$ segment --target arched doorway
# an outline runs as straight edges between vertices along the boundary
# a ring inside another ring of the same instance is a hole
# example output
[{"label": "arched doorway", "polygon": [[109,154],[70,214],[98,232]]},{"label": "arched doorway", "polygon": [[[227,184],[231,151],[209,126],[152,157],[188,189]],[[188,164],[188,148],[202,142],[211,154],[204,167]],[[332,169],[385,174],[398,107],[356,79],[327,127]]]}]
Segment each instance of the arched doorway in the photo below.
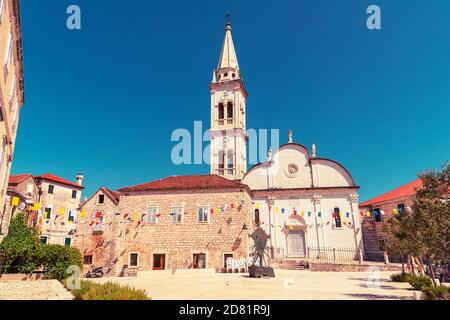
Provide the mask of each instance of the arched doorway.
[{"label": "arched doorway", "polygon": [[291,230],[287,235],[287,253],[288,257],[305,257],[306,255],[305,234],[303,230]]},{"label": "arched doorway", "polygon": [[306,257],[306,242],[305,231],[307,226],[305,220],[300,216],[296,215],[292,215],[286,220],[285,224],[286,244],[287,257]]}]

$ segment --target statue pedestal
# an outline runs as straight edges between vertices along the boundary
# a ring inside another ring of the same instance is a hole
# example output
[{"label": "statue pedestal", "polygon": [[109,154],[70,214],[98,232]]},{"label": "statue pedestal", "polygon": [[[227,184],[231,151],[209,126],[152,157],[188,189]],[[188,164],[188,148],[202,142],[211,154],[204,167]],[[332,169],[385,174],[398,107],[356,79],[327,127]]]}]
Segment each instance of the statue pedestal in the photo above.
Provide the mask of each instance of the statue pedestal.
[{"label": "statue pedestal", "polygon": [[249,272],[249,276],[252,278],[270,277],[274,278],[275,276],[273,268],[270,267],[258,266],[253,265],[248,267]]}]

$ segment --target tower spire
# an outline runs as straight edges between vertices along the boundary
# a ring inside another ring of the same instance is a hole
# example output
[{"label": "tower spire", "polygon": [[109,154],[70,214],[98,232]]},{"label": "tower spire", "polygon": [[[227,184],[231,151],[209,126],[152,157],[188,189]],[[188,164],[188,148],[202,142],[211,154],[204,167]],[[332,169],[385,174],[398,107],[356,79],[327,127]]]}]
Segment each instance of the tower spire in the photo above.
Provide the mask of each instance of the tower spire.
[{"label": "tower spire", "polygon": [[211,174],[217,174],[231,180],[240,180],[247,171],[246,138],[246,102],[247,94],[241,76],[231,33],[230,13],[226,13],[225,36],[217,68],[214,69],[212,80],[209,85],[211,98],[211,122],[210,137],[211,141],[210,148],[211,154],[210,170]]},{"label": "tower spire", "polygon": [[226,17],[225,36],[220,57],[217,69],[217,73],[220,73],[221,70],[226,72],[230,71],[234,71],[238,74],[239,67],[237,58],[232,37],[231,33],[232,29],[230,19],[230,15],[227,11]]}]

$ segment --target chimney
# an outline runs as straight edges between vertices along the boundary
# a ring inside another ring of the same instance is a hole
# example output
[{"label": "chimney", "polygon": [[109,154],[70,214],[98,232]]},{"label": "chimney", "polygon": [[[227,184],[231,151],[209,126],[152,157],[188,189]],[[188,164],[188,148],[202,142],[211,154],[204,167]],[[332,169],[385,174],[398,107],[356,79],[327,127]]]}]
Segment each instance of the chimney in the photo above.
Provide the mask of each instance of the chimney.
[{"label": "chimney", "polygon": [[76,184],[79,184],[77,185],[82,186],[83,178],[84,178],[83,174],[79,173],[76,176]]}]

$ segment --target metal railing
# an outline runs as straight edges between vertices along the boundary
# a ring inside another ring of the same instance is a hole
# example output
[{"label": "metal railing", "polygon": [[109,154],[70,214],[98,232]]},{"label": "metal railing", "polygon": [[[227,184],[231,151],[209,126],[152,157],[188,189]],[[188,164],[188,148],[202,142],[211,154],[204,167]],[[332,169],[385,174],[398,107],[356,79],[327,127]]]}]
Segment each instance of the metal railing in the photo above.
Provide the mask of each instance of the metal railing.
[{"label": "metal railing", "polygon": [[388,254],[382,251],[360,251],[354,248],[343,248],[321,247],[308,247],[308,259],[315,260],[320,262],[331,263],[339,263],[350,264],[357,263],[380,264],[384,265],[392,263],[402,263],[402,258],[400,257],[388,256]]}]

